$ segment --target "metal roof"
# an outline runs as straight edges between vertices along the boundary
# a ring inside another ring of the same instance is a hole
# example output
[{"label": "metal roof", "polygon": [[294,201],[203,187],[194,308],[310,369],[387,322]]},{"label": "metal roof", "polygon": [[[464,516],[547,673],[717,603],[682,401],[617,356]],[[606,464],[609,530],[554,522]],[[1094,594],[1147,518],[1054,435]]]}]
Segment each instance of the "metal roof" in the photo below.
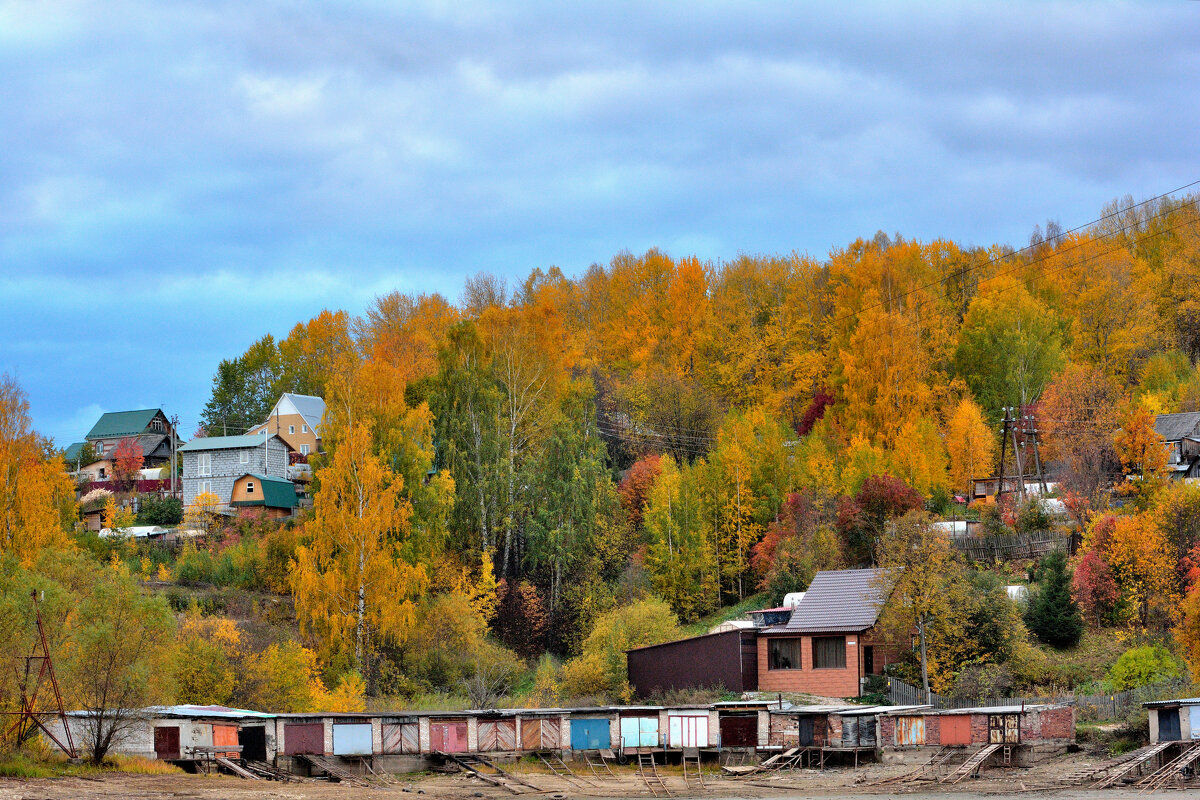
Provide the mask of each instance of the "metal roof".
[{"label": "metal roof", "polygon": [[76,442],[67,447],[64,452],[64,460],[67,462],[75,461],[79,456],[85,442]]},{"label": "metal roof", "polygon": [[108,412],[103,414],[88,433],[85,438],[89,440],[134,435],[143,433],[155,417],[163,412],[158,408],[116,412]]},{"label": "metal roof", "polygon": [[1166,441],[1180,440],[1188,436],[1195,434],[1200,427],[1200,412],[1185,412],[1179,413],[1158,415],[1155,420],[1155,431]]},{"label": "metal roof", "polygon": [[1141,705],[1146,708],[1162,708],[1167,707],[1200,705],[1200,698],[1181,698],[1179,699],[1172,699],[1146,702]]},{"label": "metal roof", "polygon": [[767,628],[768,633],[846,633],[863,631],[874,625],[890,590],[886,571],[878,569],[851,569],[818,572],[806,592],[805,596],[792,612],[788,623]]},{"label": "metal roof", "polygon": [[217,437],[198,437],[179,447],[178,452],[193,451],[203,451],[223,449],[242,449],[262,446],[265,438],[278,438],[274,433],[269,436],[259,435],[225,436]]},{"label": "metal roof", "polygon": [[253,473],[246,473],[237,479],[248,477],[254,478],[260,482],[262,495],[262,499],[231,501],[232,506],[264,506],[274,508],[294,508],[299,504],[295,486],[290,480],[276,477],[270,477]]},{"label": "metal roof", "polygon": [[[174,705],[170,706],[153,706],[140,709],[140,715],[145,717],[174,718],[250,718],[271,719],[277,715],[250,710],[234,708],[217,705]],[[67,712],[67,716],[78,717],[88,717],[94,713],[89,710],[76,710]]]},{"label": "metal roof", "polygon": [[291,393],[284,393],[277,402],[276,407],[287,398],[306,422],[314,433],[318,433],[326,406],[325,401],[319,396],[304,395]]}]

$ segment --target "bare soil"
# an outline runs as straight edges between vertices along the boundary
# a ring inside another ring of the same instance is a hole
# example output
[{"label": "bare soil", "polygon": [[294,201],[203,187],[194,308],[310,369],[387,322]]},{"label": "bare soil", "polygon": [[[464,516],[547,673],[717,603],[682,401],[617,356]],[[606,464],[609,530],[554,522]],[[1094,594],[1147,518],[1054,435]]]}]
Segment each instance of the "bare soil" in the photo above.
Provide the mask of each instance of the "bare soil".
[{"label": "bare soil", "polygon": [[[310,780],[287,783],[243,780],[227,776],[109,774],[97,776],[28,780],[0,779],[0,800],[126,800],[192,798],[199,800],[249,800],[256,797],[301,800],[409,797],[413,800],[508,800],[526,794],[533,800],[573,800],[577,798],[655,798],[634,769],[620,769],[614,778],[597,779],[589,776],[570,780],[530,768],[517,770],[522,778],[537,788],[517,785],[515,793],[463,774],[439,774],[391,777],[386,784],[364,787]],[[688,785],[678,767],[659,769],[674,800],[689,798],[728,798],[732,800],[757,800],[761,798],[826,798],[859,795],[866,797],[954,800],[1003,796],[1049,795],[1056,798],[1090,800],[1118,797],[1183,798],[1178,788],[1155,794],[1137,795],[1135,789],[1123,788],[1096,791],[1059,785],[1056,779],[1096,759],[1078,754],[1029,769],[991,769],[978,778],[952,787],[928,783],[872,786],[878,780],[912,771],[912,766],[868,764],[857,769],[800,770],[737,779],[707,772],[704,786]]]}]

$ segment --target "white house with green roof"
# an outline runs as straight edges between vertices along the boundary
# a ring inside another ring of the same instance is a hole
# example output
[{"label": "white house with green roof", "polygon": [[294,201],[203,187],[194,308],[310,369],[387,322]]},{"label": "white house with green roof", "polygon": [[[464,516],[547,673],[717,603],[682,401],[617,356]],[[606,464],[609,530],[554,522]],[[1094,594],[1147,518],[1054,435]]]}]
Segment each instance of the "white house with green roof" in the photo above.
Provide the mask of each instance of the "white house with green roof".
[{"label": "white house with green roof", "polygon": [[251,435],[195,438],[179,448],[183,469],[182,482],[184,507],[193,504],[197,495],[204,493],[216,494],[222,507],[230,507],[235,480],[249,473],[275,478],[287,479],[288,446],[280,437],[273,435]]}]

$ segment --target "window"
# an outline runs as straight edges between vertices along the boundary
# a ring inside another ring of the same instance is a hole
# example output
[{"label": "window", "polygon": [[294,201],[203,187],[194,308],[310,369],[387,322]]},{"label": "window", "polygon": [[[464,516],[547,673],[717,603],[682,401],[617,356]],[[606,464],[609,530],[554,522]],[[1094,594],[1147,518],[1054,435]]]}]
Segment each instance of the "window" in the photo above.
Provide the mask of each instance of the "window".
[{"label": "window", "polygon": [[802,669],[801,638],[770,638],[768,642],[768,669]]},{"label": "window", "polygon": [[248,464],[250,460],[250,454],[248,450],[242,450],[239,454],[239,459],[240,463],[244,464]]},{"label": "window", "polygon": [[302,455],[309,455],[309,444],[302,444],[300,447],[300,451]]},{"label": "window", "polygon": [[212,474],[211,453],[200,453],[197,457],[197,475],[202,477],[211,476]]},{"label": "window", "polygon": [[816,637],[812,638],[813,650],[813,669],[835,669],[846,668],[846,641],[844,635],[836,637]]},{"label": "window", "polygon": [[250,494],[254,493],[254,481],[247,481],[246,486],[246,494]]},{"label": "window", "polygon": [[295,432],[295,426],[293,425],[289,425],[289,434],[294,434]]},{"label": "window", "polygon": [[302,433],[308,433],[308,427],[306,424],[302,424]]},{"label": "window", "polygon": [[197,494],[212,493],[212,481],[200,481],[199,486]]}]

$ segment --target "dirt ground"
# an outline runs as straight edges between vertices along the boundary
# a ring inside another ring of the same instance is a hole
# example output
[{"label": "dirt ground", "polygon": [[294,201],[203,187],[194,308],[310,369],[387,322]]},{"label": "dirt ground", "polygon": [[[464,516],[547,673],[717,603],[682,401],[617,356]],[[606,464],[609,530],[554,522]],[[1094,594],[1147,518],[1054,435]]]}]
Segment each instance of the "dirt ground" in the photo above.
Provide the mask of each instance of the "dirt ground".
[{"label": "dirt ground", "polygon": [[[253,798],[278,798],[282,800],[358,799],[408,796],[415,800],[501,800],[528,794],[532,800],[572,800],[576,798],[655,798],[634,770],[619,770],[615,778],[596,779],[591,777],[568,780],[530,767],[517,773],[533,787],[518,785],[513,792],[462,774],[439,774],[393,777],[384,785],[352,786],[313,780],[286,783],[250,781],[225,776],[109,774],[105,776],[31,780],[0,779],[0,800],[115,800],[193,798],[200,800],[249,800]],[[866,765],[857,769],[801,770],[747,778],[733,778],[707,773],[704,786],[688,785],[676,767],[662,771],[672,798],[721,798],[755,800],[763,798],[826,798],[859,795],[866,797],[952,800],[1004,796],[1048,795],[1057,798],[1183,797],[1177,789],[1139,796],[1133,788],[1094,791],[1057,785],[1054,779],[1090,762],[1089,756],[1076,755],[1030,769],[991,769],[978,778],[953,787],[926,783],[872,786],[873,782],[913,770],[912,766]]]}]

